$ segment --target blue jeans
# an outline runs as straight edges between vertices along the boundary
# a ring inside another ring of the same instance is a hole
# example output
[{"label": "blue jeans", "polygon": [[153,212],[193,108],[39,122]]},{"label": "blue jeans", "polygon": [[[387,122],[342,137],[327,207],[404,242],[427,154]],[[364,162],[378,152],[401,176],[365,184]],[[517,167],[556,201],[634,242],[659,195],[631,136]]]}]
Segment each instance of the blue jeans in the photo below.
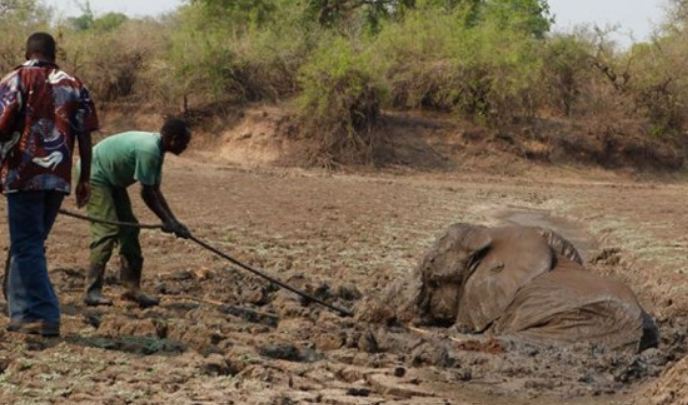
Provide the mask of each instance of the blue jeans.
[{"label": "blue jeans", "polygon": [[8,220],[10,231],[10,260],[7,287],[7,297],[10,319],[17,321],[35,321],[40,320],[59,323],[60,317],[59,303],[48,275],[45,253],[45,242],[53,225],[64,197],[64,193],[53,191],[29,191],[8,194]]}]

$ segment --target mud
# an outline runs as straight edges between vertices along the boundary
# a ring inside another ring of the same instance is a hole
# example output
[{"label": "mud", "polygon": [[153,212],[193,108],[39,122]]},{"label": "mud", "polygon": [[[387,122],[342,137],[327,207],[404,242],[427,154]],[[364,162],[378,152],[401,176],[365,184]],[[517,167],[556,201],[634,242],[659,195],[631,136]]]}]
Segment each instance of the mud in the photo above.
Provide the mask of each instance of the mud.
[{"label": "mud", "polygon": [[[498,224],[493,212],[515,206],[572,220],[599,242],[599,249],[584,253],[592,270],[627,283],[640,294],[644,308],[657,317],[662,339],[658,348],[635,354],[584,343],[566,346],[536,345],[511,339],[466,334],[459,330],[429,327],[417,329],[343,318],[240,271],[185,242],[152,231],[141,234],[145,255],[144,286],[161,297],[161,306],[143,310],[118,298],[123,289],[115,282],[116,267],[109,268],[105,293],[115,299],[115,306],[95,310],[81,305],[88,230],[85,224],[59,218],[48,246],[51,274],[65,310],[62,339],[34,340],[0,331],[0,402],[111,403],[307,403],[362,404],[389,402],[421,404],[452,403],[524,404],[575,403],[626,403],[636,395],[662,396],[679,374],[662,375],[686,355],[686,324],[681,282],[688,281],[677,269],[688,268],[688,246],[672,228],[687,225],[677,214],[685,186],[647,185],[626,180],[582,184],[571,174],[554,182],[479,176],[381,174],[369,176],[292,171],[250,171],[198,162],[193,155],[186,159],[169,158],[164,188],[177,212],[200,237],[237,257],[338,305],[357,310],[369,297],[378,295],[394,280],[411,270],[445,224],[458,221]],[[141,222],[154,222],[140,202],[133,197]],[[2,211],[0,227],[6,230]]]}]

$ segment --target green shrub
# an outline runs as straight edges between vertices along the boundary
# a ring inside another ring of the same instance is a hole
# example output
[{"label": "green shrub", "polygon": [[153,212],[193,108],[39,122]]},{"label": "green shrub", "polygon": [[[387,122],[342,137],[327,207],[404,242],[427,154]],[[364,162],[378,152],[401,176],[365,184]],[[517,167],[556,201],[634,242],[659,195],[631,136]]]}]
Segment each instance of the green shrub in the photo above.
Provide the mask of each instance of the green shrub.
[{"label": "green shrub", "polygon": [[15,67],[24,61],[24,56],[26,39],[33,31],[49,31],[50,10],[42,6],[38,1],[32,0],[0,0],[0,76],[3,76]]},{"label": "green shrub", "polygon": [[367,61],[366,49],[360,49],[345,38],[336,36],[330,39],[322,41],[321,45],[299,71],[299,82],[303,90],[299,97],[300,115],[307,134],[317,142],[312,157],[315,163],[322,165],[330,165],[340,163],[369,163],[378,141],[374,127],[378,121],[383,90],[375,79],[375,75]]},{"label": "green shrub", "polygon": [[71,72],[79,76],[89,87],[99,103],[114,101],[127,98],[148,101],[152,101],[150,96],[156,94],[156,89],[164,77],[151,77],[147,74],[167,46],[166,29],[161,23],[151,20],[130,20],[107,32],[94,29],[76,31],[66,27],[61,28],[62,48],[61,63]]},{"label": "green shrub", "polygon": [[540,87],[543,104],[566,116],[571,116],[578,101],[590,89],[589,85],[592,79],[591,43],[573,33],[565,35],[556,35],[544,44],[542,51],[543,65]]},{"label": "green shrub", "polygon": [[385,25],[375,41],[375,50],[385,71],[385,77],[389,84],[394,107],[425,108],[456,111],[468,117],[492,123],[511,120],[515,117],[531,115],[533,109],[530,92],[537,78],[541,63],[537,51],[538,42],[528,33],[514,30],[509,27],[503,27],[499,21],[486,20],[476,25],[467,24],[471,10],[466,8],[457,8],[448,13],[440,9],[428,8],[409,12],[402,23]]},{"label": "green shrub", "polygon": [[681,133],[688,121],[688,66],[686,66],[686,55],[688,55],[687,34],[678,32],[659,39],[653,44],[638,45],[632,49],[635,61],[631,86],[637,108],[647,117],[652,133],[656,135]]},{"label": "green shrub", "polygon": [[172,92],[178,96],[194,98],[197,103],[222,101],[241,102],[263,100],[273,100],[294,95],[298,91],[296,76],[299,68],[317,42],[319,28],[304,19],[304,6],[298,3],[286,1],[247,3],[239,2],[228,8],[222,8],[222,1],[204,3],[200,2],[183,8],[175,22],[178,26],[172,37],[172,47],[168,58],[172,68],[172,83],[176,84]]}]

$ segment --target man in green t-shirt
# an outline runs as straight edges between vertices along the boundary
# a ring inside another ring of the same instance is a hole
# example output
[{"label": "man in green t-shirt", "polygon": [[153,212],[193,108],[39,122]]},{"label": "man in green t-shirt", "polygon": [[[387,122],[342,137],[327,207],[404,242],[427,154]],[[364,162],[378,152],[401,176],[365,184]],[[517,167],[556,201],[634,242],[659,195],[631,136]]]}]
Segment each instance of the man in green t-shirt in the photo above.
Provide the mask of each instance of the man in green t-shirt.
[{"label": "man in green t-shirt", "polygon": [[[160,189],[162,169],[165,153],[181,154],[186,148],[191,138],[190,130],[184,121],[174,118],[166,120],[159,134],[146,132],[125,132],[108,137],[94,146],[91,175],[91,198],[87,206],[89,215],[101,219],[124,222],[138,222],[133,212],[127,188],[138,181],[142,187],[141,195],[147,206],[159,217],[163,224],[164,231],[186,239],[191,235],[188,229],[175,218]],[[90,268],[87,276],[84,302],[88,305],[111,305],[112,301],[102,295],[102,290],[105,267],[112,254],[115,244],[119,244],[120,268],[120,279],[126,289],[123,298],[136,302],[143,307],[158,305],[158,299],[142,292],[140,288],[143,260],[139,239],[139,228],[119,226],[99,223],[91,223]]]}]

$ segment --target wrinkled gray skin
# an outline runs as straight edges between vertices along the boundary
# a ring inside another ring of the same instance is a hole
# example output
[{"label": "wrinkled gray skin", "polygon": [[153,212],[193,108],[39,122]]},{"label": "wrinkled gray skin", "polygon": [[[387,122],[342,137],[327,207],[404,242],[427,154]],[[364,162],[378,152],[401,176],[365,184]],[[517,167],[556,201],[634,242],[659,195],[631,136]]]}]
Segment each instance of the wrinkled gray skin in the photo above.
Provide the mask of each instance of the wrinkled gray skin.
[{"label": "wrinkled gray skin", "polygon": [[514,226],[491,228],[460,223],[451,226],[445,235],[440,238],[426,255],[419,266],[422,288],[417,299],[417,308],[421,311],[423,323],[440,324],[453,324],[457,321],[463,327],[474,332],[483,332],[509,305],[516,291],[535,277],[552,269],[555,258],[558,254],[582,265],[580,255],[570,243],[555,233],[541,228]]},{"label": "wrinkled gray skin", "polygon": [[368,308],[360,317],[370,321],[389,321],[438,326],[456,326],[459,330],[470,333],[487,333],[525,337],[532,340],[572,343],[582,341],[605,344],[612,347],[633,347],[640,349],[657,344],[657,329],[651,318],[640,306],[631,290],[622,284],[599,276],[584,269],[580,255],[571,243],[552,231],[535,227],[511,226],[488,228],[483,226],[460,223],[453,225],[435,242],[409,280],[400,280],[388,289],[383,302]]}]

